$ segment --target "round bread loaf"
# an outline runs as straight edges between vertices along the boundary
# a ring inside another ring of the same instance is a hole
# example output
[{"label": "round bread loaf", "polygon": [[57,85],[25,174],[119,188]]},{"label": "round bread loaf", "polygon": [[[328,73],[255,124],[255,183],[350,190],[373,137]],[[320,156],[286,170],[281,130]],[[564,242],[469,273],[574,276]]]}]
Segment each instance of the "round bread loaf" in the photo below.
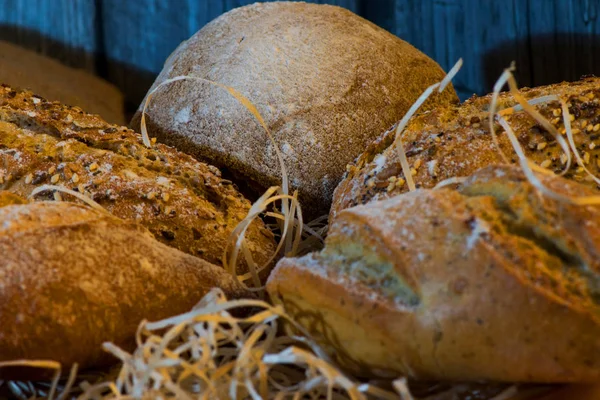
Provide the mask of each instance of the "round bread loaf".
[{"label": "round bread loaf", "polygon": [[[275,302],[280,303],[323,344],[340,364],[360,375],[393,378],[400,375],[427,380],[561,383],[566,382],[598,382],[600,378],[600,234],[596,221],[600,219],[600,207],[576,206],[543,196],[526,179],[516,166],[482,168],[458,189],[419,190],[385,200],[345,209],[331,224],[323,251],[298,258],[282,258],[269,278],[267,289]],[[577,183],[553,176],[539,175],[544,184],[556,192],[570,196],[590,195],[595,191]]]},{"label": "round bread loaf", "polygon": [[[229,274],[219,267],[158,242],[146,229],[141,226],[83,206],[65,202],[42,202],[23,205],[15,204],[0,208],[0,327],[0,361],[24,359],[42,359],[59,361],[66,370],[75,362],[82,368],[97,367],[117,361],[102,349],[102,342],[109,341],[130,350],[134,348],[134,336],[139,323],[144,319],[155,320],[188,311],[213,287],[221,287],[228,296],[239,297],[249,294]],[[0,368],[0,379],[35,379],[36,375],[45,376],[44,370]]]},{"label": "round bread loaf", "polygon": [[[406,42],[347,10],[336,6],[289,2],[274,2],[241,7],[222,15],[179,46],[167,61],[153,88],[169,78],[181,75],[193,75],[231,86],[251,100],[265,119],[283,155],[293,187],[299,188],[303,208],[309,216],[327,213],[333,192],[348,163],[358,156],[371,141],[401,118],[426,87],[442,79],[445,73],[435,62]],[[252,115],[224,90],[195,81],[180,81],[160,89],[153,97],[146,117],[150,135],[198,158],[230,171],[236,181],[248,183],[252,189],[261,190],[281,182],[281,173],[273,146]],[[450,87],[443,94],[434,96],[424,105],[426,109],[458,100]],[[131,122],[134,127],[139,127],[140,111]]]}]

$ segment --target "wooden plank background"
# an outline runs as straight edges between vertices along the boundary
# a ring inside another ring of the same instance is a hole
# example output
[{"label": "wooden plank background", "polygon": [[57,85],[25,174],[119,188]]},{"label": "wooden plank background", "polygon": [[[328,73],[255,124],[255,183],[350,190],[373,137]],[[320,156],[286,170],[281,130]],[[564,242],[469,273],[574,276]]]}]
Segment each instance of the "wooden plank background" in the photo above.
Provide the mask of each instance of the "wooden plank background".
[{"label": "wooden plank background", "polygon": [[[463,99],[474,93],[483,94],[490,91],[496,78],[513,59],[517,63],[519,84],[531,86],[576,79],[585,74],[600,73],[600,35],[598,19],[599,0],[321,0],[313,2],[341,5],[361,15],[411,43],[448,69],[461,56],[466,63],[456,80],[456,87]],[[250,3],[255,0],[0,0],[0,38],[53,57],[69,65],[84,69],[101,76],[117,85],[125,94],[130,109],[137,105],[160,70],[164,61],[179,43],[192,35],[205,24],[227,10]]]}]

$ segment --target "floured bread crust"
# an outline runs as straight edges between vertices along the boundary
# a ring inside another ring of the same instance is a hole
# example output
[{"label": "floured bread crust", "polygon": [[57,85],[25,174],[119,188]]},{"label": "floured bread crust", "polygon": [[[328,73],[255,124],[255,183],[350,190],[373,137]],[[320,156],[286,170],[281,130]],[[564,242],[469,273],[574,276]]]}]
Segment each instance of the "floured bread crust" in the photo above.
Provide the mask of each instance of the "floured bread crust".
[{"label": "floured bread crust", "polygon": [[[297,258],[285,258],[279,262],[268,282],[268,290],[274,300],[280,303],[314,335],[342,365],[358,375],[387,377],[402,375],[425,380],[520,382],[597,382],[600,377],[600,233],[596,223],[600,218],[600,209],[594,206],[580,207],[559,202],[540,195],[529,183],[517,167],[487,167],[475,173],[458,189],[421,190],[345,210],[332,222],[324,251]],[[575,196],[591,195],[595,191],[580,184],[557,177],[539,176],[555,192]]]}]

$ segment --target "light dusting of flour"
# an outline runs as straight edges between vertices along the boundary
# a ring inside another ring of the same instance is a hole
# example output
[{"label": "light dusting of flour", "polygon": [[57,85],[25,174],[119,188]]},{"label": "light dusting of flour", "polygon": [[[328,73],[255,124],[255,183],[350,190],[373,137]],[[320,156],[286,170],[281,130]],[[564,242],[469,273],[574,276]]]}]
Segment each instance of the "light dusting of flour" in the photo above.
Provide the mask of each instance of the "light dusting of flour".
[{"label": "light dusting of flour", "polygon": [[288,156],[292,156],[294,151],[292,147],[288,142],[284,142],[281,148],[282,152],[286,155]]},{"label": "light dusting of flour", "polygon": [[480,219],[475,219],[473,229],[471,233],[467,238],[466,251],[470,251],[475,245],[477,241],[481,236],[483,234],[489,232],[489,227],[487,223]]},{"label": "light dusting of flour", "polygon": [[371,172],[372,174],[376,174],[380,172],[384,166],[386,162],[386,158],[384,155],[380,154],[373,160],[375,167]]},{"label": "light dusting of flour", "polygon": [[191,119],[191,106],[188,106],[183,108],[178,112],[177,113],[174,118],[174,121],[176,125],[181,125],[189,123]]}]

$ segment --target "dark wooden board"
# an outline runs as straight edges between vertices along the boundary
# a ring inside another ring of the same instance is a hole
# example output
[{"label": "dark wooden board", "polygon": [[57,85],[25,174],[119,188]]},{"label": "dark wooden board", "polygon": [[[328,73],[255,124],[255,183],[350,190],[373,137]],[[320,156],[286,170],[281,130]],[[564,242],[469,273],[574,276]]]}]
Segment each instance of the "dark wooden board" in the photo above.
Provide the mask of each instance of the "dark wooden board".
[{"label": "dark wooden board", "polygon": [[600,76],[600,56],[598,52],[600,48],[600,24],[598,17],[600,2],[596,0],[562,1],[545,2],[541,0],[529,0],[530,22],[530,46],[532,65],[534,76],[533,84],[537,85],[577,79],[582,75],[593,73]]},{"label": "dark wooden board", "polygon": [[526,83],[530,81],[529,55],[526,50],[519,42],[520,38],[528,39],[527,24],[523,21],[527,16],[527,2],[520,0],[490,1],[472,0],[434,0],[430,1],[408,0],[402,1],[398,0],[394,2],[393,17],[385,19],[384,27],[415,46],[437,61],[447,71],[459,58],[463,58],[464,66],[455,80],[455,87],[463,99],[475,93],[484,93],[490,90],[493,82],[506,66],[513,60],[519,65],[519,75]]}]

